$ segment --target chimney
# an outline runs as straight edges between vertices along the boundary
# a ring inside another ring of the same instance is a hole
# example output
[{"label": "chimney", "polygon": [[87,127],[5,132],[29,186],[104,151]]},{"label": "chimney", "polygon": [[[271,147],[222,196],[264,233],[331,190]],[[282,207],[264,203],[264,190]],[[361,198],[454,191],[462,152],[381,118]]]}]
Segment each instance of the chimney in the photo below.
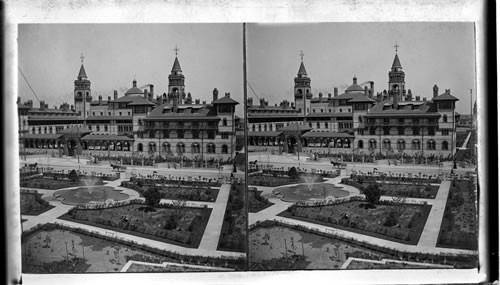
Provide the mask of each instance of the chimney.
[{"label": "chimney", "polygon": [[265,101],[265,105],[267,108],[268,104],[268,101]]},{"label": "chimney", "polygon": [[435,84],[433,87],[433,98],[437,97],[439,95],[438,92],[439,94],[439,89],[437,85]]},{"label": "chimney", "polygon": [[365,86],[364,89],[364,95],[367,96],[369,95],[368,88],[368,86]]},{"label": "chimney", "polygon": [[451,92],[451,89],[447,89],[445,90],[446,94],[449,94],[450,96]]},{"label": "chimney", "polygon": [[410,88],[408,91],[408,97],[407,95],[408,101],[412,101],[413,99],[412,92]]},{"label": "chimney", "polygon": [[295,103],[291,102],[291,108],[294,108],[294,104]]},{"label": "chimney", "polygon": [[45,110],[45,102],[43,101],[38,102],[40,103],[40,110]]},{"label": "chimney", "polygon": [[74,105],[71,105],[71,110],[74,111],[75,109],[74,110]]},{"label": "chimney", "polygon": [[[148,100],[152,102],[153,100],[153,95],[154,94],[150,93],[148,95]],[[146,92],[148,91],[146,90],[145,90]]]},{"label": "chimney", "polygon": [[318,92],[320,93],[318,95],[320,100],[321,100],[323,95],[322,92]]},{"label": "chimney", "polygon": [[102,103],[102,95],[99,95],[98,98],[99,105],[103,104]]},{"label": "chimney", "polygon": [[398,99],[398,94],[393,94],[393,109],[397,109],[398,105],[398,101],[399,97]]},{"label": "chimney", "polygon": [[203,100],[202,104],[205,105],[206,104],[206,100]]},{"label": "chimney", "polygon": [[331,98],[332,94],[330,93],[328,93],[328,98]]},{"label": "chimney", "polygon": [[219,100],[218,99],[218,90],[219,89],[215,88],[213,90],[213,101]]},{"label": "chimney", "polygon": [[143,93],[144,95],[143,94],[144,98],[144,99],[148,99],[148,93],[147,89],[144,89]]},{"label": "chimney", "polygon": [[334,97],[338,96],[338,89],[336,86],[334,89]]},{"label": "chimney", "polygon": [[151,96],[154,96],[154,85],[152,84],[149,85],[150,89],[150,92]]},{"label": "chimney", "polygon": [[416,101],[420,101],[420,96],[416,96],[415,99]]},{"label": "chimney", "polygon": [[357,84],[357,78],[355,77],[353,77],[353,85],[356,84]]},{"label": "chimney", "polygon": [[426,102],[427,100],[427,98],[425,97],[423,97],[423,101]]},{"label": "chimney", "polygon": [[230,98],[230,92],[227,92],[226,95],[227,98]]},{"label": "chimney", "polygon": [[260,98],[260,105],[258,106],[263,107],[264,107],[264,98]]},{"label": "chimney", "polygon": [[195,99],[195,104],[199,105],[200,103],[200,99]]},{"label": "chimney", "polygon": [[369,97],[372,98],[374,93],[374,81],[370,81],[370,88]]},{"label": "chimney", "polygon": [[177,113],[178,105],[178,96],[174,95],[173,98],[173,102],[172,109],[174,113]]},{"label": "chimney", "polygon": [[117,100],[118,98],[118,94],[117,90],[114,90],[114,100]]}]

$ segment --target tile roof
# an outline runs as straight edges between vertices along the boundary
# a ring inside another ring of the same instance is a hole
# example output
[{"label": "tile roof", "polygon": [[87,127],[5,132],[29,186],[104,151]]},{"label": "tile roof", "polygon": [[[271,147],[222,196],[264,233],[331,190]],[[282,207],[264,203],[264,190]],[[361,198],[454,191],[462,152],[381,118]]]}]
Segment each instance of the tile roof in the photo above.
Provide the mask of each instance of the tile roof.
[{"label": "tile roof", "polygon": [[455,97],[448,93],[444,93],[432,99],[434,101],[443,101],[445,100],[458,101],[459,99]]},{"label": "tile roof", "polygon": [[282,132],[280,131],[260,131],[253,132],[249,131],[248,134],[249,137],[256,137],[260,136],[267,137],[276,137],[282,134]]},{"label": "tile roof", "polygon": [[176,57],[172,68],[172,72],[177,71],[178,71],[182,72],[177,56]]},{"label": "tile roof", "polygon": [[[210,120],[210,119],[217,120],[221,119],[216,115],[215,109],[211,104],[203,105],[200,109],[200,105],[193,105],[197,108],[190,108],[191,105],[179,105],[177,112],[172,112],[172,106],[166,103],[165,104],[158,106],[151,111],[148,117],[145,118],[145,120],[158,119],[165,119],[188,120],[194,120],[199,119]],[[170,110],[171,111],[165,112],[163,110]],[[194,113],[193,110],[197,110]]]},{"label": "tile roof", "polygon": [[100,120],[132,120],[132,116],[89,116],[88,118],[87,116],[87,121]]},{"label": "tile roof", "polygon": [[315,131],[310,131],[302,135],[302,137],[307,138],[314,138],[318,137],[323,138],[354,138],[354,136],[350,134],[346,133],[338,132],[331,132],[327,131],[323,132]]},{"label": "tile roof", "polygon": [[61,137],[63,135],[61,134],[27,134],[20,136],[20,138],[27,139],[57,139]]},{"label": "tile roof", "polygon": [[78,133],[80,134],[91,133],[93,132],[86,127],[73,126],[73,127],[68,128],[61,131],[61,134],[73,134]]},{"label": "tile roof", "polygon": [[388,116],[393,117],[423,116],[435,116],[439,117],[441,115],[437,111],[436,106],[432,102],[426,101],[417,101],[399,102],[397,110],[392,108],[393,103],[388,101],[380,102],[371,108],[369,112],[364,117],[384,117]]},{"label": "tile roof", "polygon": [[297,131],[295,130],[304,131],[308,131],[312,129],[310,127],[306,125],[302,125],[295,123],[293,124],[291,124],[280,129],[279,131]]},{"label": "tile roof", "polygon": [[226,96],[225,96],[221,98],[219,98],[219,99],[212,102],[212,104],[239,104],[238,102],[231,98]]},{"label": "tile roof", "polygon": [[397,52],[393,61],[392,68],[397,68],[397,67],[401,68],[401,66],[402,68]]},{"label": "tile roof", "polygon": [[298,75],[306,75],[307,77],[307,73],[304,65],[302,61],[301,64],[299,68]]},{"label": "tile roof", "polygon": [[308,113],[306,117],[344,117],[350,117],[353,115],[349,112],[326,112],[324,113]]}]

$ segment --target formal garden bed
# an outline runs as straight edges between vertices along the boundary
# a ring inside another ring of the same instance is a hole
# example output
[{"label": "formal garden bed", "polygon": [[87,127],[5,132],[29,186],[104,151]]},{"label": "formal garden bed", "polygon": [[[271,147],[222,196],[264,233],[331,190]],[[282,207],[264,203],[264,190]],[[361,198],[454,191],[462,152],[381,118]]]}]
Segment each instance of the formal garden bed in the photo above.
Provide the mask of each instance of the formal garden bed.
[{"label": "formal garden bed", "polygon": [[343,178],[341,181],[342,184],[350,185],[357,188],[361,190],[369,185],[373,183],[377,183],[381,186],[382,195],[388,196],[392,196],[413,198],[417,198],[434,199],[436,196],[439,189],[439,185],[431,185],[431,183],[425,183],[420,180],[408,180],[404,181],[400,180],[399,181],[389,180],[375,180],[368,176],[357,176],[357,175],[350,178]]},{"label": "formal garden bed", "polygon": [[78,174],[74,169],[66,174],[64,172],[60,173],[46,173],[41,176],[33,176],[30,178],[21,179],[20,184],[21,187],[54,190],[71,187],[83,186],[90,185],[103,185],[104,183],[102,177],[82,175]]},{"label": "formal garden bed", "polygon": [[[302,255],[301,242],[306,246],[325,249],[326,253],[321,254],[316,251],[316,255],[323,255],[323,259],[316,256],[305,261],[330,266],[328,269],[337,269],[350,257],[378,261],[385,259],[390,259],[408,262],[428,263],[451,266],[455,268],[476,268],[478,264],[478,256],[475,254],[451,254],[443,253],[435,254],[415,252],[402,252],[392,248],[388,248],[380,245],[356,240],[352,238],[339,235],[332,231],[327,232],[297,224],[293,225],[287,224],[274,220],[269,220],[262,222],[258,222],[250,226],[249,232],[251,238],[258,230],[278,228],[280,233],[279,235],[270,234],[266,242],[270,243],[275,236],[283,236],[286,229],[293,230],[301,235],[302,239],[296,239],[297,247],[294,251],[296,255]],[[262,268],[262,265],[256,264],[255,257],[252,253],[258,252],[254,249],[250,249],[250,269],[255,268],[255,270],[269,270],[273,269],[273,264],[267,263],[269,268]],[[272,255],[271,250],[276,251],[283,256],[283,240],[281,237],[277,248],[264,248],[267,256]],[[256,241],[258,245],[263,239],[262,235],[256,240],[250,239],[250,247],[254,246]],[[306,257],[312,253],[310,248],[304,252]],[[321,268],[316,266],[309,266],[310,269],[315,268]],[[290,250],[290,239],[287,244]],[[329,264],[333,261],[337,261],[336,264]],[[338,248],[332,251],[332,247]],[[324,247],[330,247],[329,250]],[[263,263],[259,261],[256,263]]]},{"label": "formal garden bed", "polygon": [[131,177],[128,183],[136,184],[140,186],[153,186],[162,185],[179,186],[202,187],[220,187],[222,184],[218,179],[201,177],[202,176],[188,178],[182,177],[166,177],[162,175],[148,175],[144,176],[139,174],[139,175]]},{"label": "formal garden bed", "polygon": [[240,270],[244,269],[245,261],[241,259],[183,255],[179,253],[156,248],[130,240],[122,240],[116,237],[108,235],[103,235],[81,228],[71,228],[61,224],[48,223],[38,225],[22,233],[21,237],[22,243],[23,273],[70,273],[93,272],[118,272],[130,260],[154,263],[168,262],[217,267],[225,267]]},{"label": "formal garden bed", "polygon": [[414,269],[435,269],[436,266],[425,264],[412,264],[396,262],[390,262],[390,261],[383,263],[375,262],[368,260],[354,260],[349,263],[346,269],[350,269],[354,270],[361,269]]},{"label": "formal garden bed", "polygon": [[248,212],[253,213],[255,213],[265,209],[273,205],[275,204],[271,202],[267,199],[262,196],[261,195],[262,191],[259,191],[255,189],[250,189],[249,187],[248,192]]},{"label": "formal garden bed", "polygon": [[46,200],[42,199],[42,195],[36,191],[27,191],[25,190],[20,192],[21,208],[21,215],[31,215],[35,216],[45,212],[55,207],[51,205]]},{"label": "formal garden bed", "polygon": [[90,225],[147,238],[191,248],[197,248],[203,235],[211,212],[211,208],[198,208],[188,207],[181,205],[175,205],[163,204],[152,208],[143,204],[135,204],[98,209],[83,209],[73,208],[66,214],[60,217],[62,219]]},{"label": "formal garden bed", "polygon": [[478,233],[477,214],[475,188],[472,180],[452,180],[450,189],[441,226],[437,244],[438,247],[453,248],[477,250],[478,246]]},{"label": "formal garden bed", "polygon": [[252,174],[248,176],[248,185],[274,187],[292,184],[305,183],[303,182],[314,183],[322,182],[326,181],[325,177],[329,178],[333,178],[337,176],[336,174],[328,172],[321,174],[301,172],[294,167],[293,167],[286,171],[277,169],[265,169],[260,172]]},{"label": "formal garden bed", "polygon": [[189,186],[181,184],[183,183],[167,184],[144,185],[139,181],[133,182],[129,181],[122,181],[121,186],[135,190],[142,194],[149,189],[154,188],[158,190],[161,194],[161,198],[168,199],[178,199],[194,201],[212,202],[216,201],[219,190],[211,187],[198,185]]},{"label": "formal garden bed", "polygon": [[305,207],[294,205],[289,208],[285,211],[279,214],[281,216],[305,221],[337,228],[362,234],[406,244],[415,245],[418,243],[421,234],[426,222],[431,206],[429,205],[423,205],[381,202],[375,205],[361,201],[351,201],[332,205]]},{"label": "formal garden bed", "polygon": [[245,197],[246,185],[239,183],[233,183],[231,187],[222,225],[221,233],[219,237],[217,250],[233,251],[240,252],[245,252],[246,244],[246,222],[247,224],[245,209],[245,203],[244,205]]}]

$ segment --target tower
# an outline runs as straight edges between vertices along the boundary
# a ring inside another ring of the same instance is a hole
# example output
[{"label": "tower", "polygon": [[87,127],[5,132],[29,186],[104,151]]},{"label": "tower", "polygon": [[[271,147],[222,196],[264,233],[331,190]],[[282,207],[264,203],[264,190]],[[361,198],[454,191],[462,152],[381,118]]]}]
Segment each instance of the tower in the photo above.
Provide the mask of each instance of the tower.
[{"label": "tower", "polygon": [[168,77],[169,81],[168,88],[168,98],[169,102],[173,102],[173,98],[176,97],[179,103],[183,104],[185,100],[186,95],[184,89],[185,87],[184,82],[185,78],[182,72],[177,56],[179,50],[177,47],[174,49],[176,56],[171,72],[171,73]]},{"label": "tower", "polygon": [[393,98],[394,102],[401,101],[406,96],[405,83],[405,74],[402,69],[402,67],[397,53],[399,45],[396,43],[394,47],[396,52],[391,69],[388,74],[389,78],[388,86],[389,96]]},{"label": "tower", "polygon": [[301,62],[298,73],[294,80],[294,95],[295,105],[298,110],[300,110],[300,113],[304,115],[304,121],[306,116],[310,111],[310,102],[312,98],[311,87],[311,79],[308,77],[303,61],[304,52],[303,54],[302,50],[300,54],[301,58]]},{"label": "tower", "polygon": [[81,57],[81,66],[77,78],[74,82],[74,95],[75,111],[80,113],[81,118],[85,118],[89,116],[90,112],[90,104],[92,100],[91,93],[91,83],[87,76],[83,63],[84,57],[82,53]]}]

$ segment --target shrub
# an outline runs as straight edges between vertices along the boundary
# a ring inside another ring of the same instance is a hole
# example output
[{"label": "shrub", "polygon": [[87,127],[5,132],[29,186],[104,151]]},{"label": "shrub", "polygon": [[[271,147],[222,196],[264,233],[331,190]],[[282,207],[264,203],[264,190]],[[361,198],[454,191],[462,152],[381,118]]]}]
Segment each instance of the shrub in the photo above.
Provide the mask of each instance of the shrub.
[{"label": "shrub", "polygon": [[373,204],[377,204],[379,201],[382,194],[382,193],[381,189],[379,185],[375,183],[371,183],[363,189],[363,194],[365,194],[366,199],[369,203]]}]

